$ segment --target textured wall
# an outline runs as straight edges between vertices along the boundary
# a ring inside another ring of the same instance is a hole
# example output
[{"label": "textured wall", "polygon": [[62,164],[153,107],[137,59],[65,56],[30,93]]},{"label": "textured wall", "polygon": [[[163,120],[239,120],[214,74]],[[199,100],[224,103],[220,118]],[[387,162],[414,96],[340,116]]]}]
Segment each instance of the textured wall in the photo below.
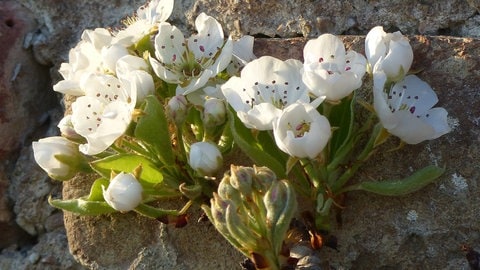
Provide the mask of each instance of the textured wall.
[{"label": "textured wall", "polygon": [[[254,0],[178,0],[170,21],[185,31],[191,31],[194,19],[201,11],[213,16],[222,23],[227,34],[237,36],[248,34],[264,37],[314,37],[325,32],[348,35],[364,34],[374,25],[384,25],[387,30],[399,30],[408,35],[430,35],[425,37],[411,36],[415,55],[414,68],[423,70],[421,77],[429,82],[438,93],[441,105],[448,109],[454,129],[452,133],[436,141],[405,149],[373,160],[359,178],[374,178],[378,175],[398,177],[409,173],[411,169],[435,162],[446,166],[447,171],[440,181],[420,192],[404,198],[383,198],[362,193],[351,193],[347,199],[348,208],[342,213],[342,227],[335,231],[340,243],[339,252],[323,250],[322,255],[332,266],[356,269],[469,269],[460,244],[469,244],[479,249],[479,181],[480,91],[478,85],[480,56],[480,0],[428,1],[380,0],[376,1]],[[38,104],[44,105],[42,112],[50,112],[39,118],[40,112],[28,114],[21,124],[7,128],[13,135],[0,139],[0,145],[12,146],[6,138],[15,140],[16,146],[9,150],[8,158],[2,156],[0,176],[0,216],[6,229],[12,237],[1,243],[15,243],[0,251],[0,268],[31,269],[82,269],[66,251],[66,239],[61,220],[62,214],[46,206],[47,194],[58,192],[59,187],[48,180],[33,162],[29,141],[54,134],[59,113],[58,104],[38,101],[33,94],[20,96],[19,104],[35,98],[38,102],[25,108],[36,108]],[[84,28],[119,27],[119,21],[144,2],[139,0],[81,0],[75,1],[53,0],[18,0],[0,2],[2,44],[8,47],[1,52],[15,60],[2,64],[2,70],[10,72],[1,78],[7,92],[29,93],[33,87],[41,96],[51,93],[50,80],[59,81],[58,66],[67,59],[68,50],[76,44]],[[76,260],[91,268],[102,269],[134,268],[139,269],[237,269],[241,257],[224,242],[208,224],[191,225],[180,231],[141,218],[133,220],[130,216],[114,216],[107,218],[82,218],[66,215],[67,229],[71,248]],[[284,40],[265,39],[256,43],[256,55],[269,54],[285,58],[300,58],[304,39]],[[11,19],[21,14],[27,25],[12,32]],[[25,59],[15,85],[9,82],[19,59]],[[73,182],[66,186],[66,197],[81,191],[79,182]],[[362,38],[347,37],[352,46],[362,51]],[[140,226],[147,228],[133,235],[128,232]],[[111,223],[122,226],[121,230],[111,231]],[[2,105],[0,109],[13,113],[12,108]],[[32,83],[32,78],[43,79],[38,83]],[[430,37],[438,35],[447,35],[459,37]],[[0,97],[0,105],[7,99]]]}]

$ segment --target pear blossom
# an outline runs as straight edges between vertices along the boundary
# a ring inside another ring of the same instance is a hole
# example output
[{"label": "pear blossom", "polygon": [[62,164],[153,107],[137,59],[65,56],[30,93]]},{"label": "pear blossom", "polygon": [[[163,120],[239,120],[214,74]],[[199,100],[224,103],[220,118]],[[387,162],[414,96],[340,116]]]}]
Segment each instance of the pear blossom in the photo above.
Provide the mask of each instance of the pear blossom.
[{"label": "pear blossom", "polygon": [[195,25],[198,33],[186,39],[180,30],[176,27],[164,22],[159,25],[159,31],[155,38],[155,53],[156,59],[150,56],[150,62],[155,73],[158,77],[167,82],[177,84],[177,94],[182,94],[186,95],[204,86],[209,79],[213,77],[226,68],[230,61],[232,56],[232,41],[230,38],[225,41],[223,31],[221,26],[214,18],[202,13],[195,19]]},{"label": "pear blossom", "polygon": [[59,71],[64,79],[60,81],[53,86],[54,91],[66,94],[77,96],[84,95],[84,90],[82,84],[90,74],[98,74],[103,73],[102,56],[102,49],[111,44],[112,37],[109,31],[104,28],[98,28],[94,30],[86,30],[82,33],[81,40],[75,47],[70,50],[69,55],[69,62],[61,64]]},{"label": "pear blossom", "polygon": [[285,107],[298,101],[308,103],[310,99],[308,95],[308,89],[302,81],[300,71],[302,64],[299,60],[292,60],[283,61],[270,56],[264,56],[250,62],[242,69],[240,77],[234,76],[229,79],[221,88],[224,95],[227,101],[237,113],[240,120],[249,128],[253,128],[259,130],[270,130],[273,128],[272,123],[275,118],[279,116]]},{"label": "pear blossom", "polygon": [[366,37],[365,44],[365,51],[371,70],[373,70],[375,65],[382,61],[382,69],[389,80],[396,81],[402,78],[407,73],[411,66],[413,59],[413,50],[407,38],[402,35],[399,31],[392,33],[387,33],[384,31],[382,26],[376,26],[370,30]]},{"label": "pear blossom", "polygon": [[254,36],[245,35],[239,39],[233,41],[232,59],[230,63],[227,67],[228,74],[232,75],[237,75],[244,66],[249,62],[257,58],[253,53]]},{"label": "pear blossom", "polygon": [[329,141],[331,134],[331,128],[328,119],[317,111],[315,107],[308,103],[303,103],[297,102],[286,107],[278,118],[274,121],[273,128],[274,137],[277,145],[281,150],[293,157],[314,159],[319,155]]},{"label": "pear blossom", "polygon": [[117,78],[110,75],[97,76],[91,75],[86,86],[86,95],[78,98],[72,104],[72,116],[71,120],[76,132],[87,139],[87,144],[80,145],[80,151],[85,154],[92,155],[98,154],[106,149],[118,138],[124,133],[131,121],[133,111],[136,101],[136,96],[135,89],[130,89],[129,84],[124,84]]},{"label": "pear blossom", "polygon": [[152,0],[137,9],[136,16],[127,20],[127,27],[121,30],[116,33],[112,43],[123,45],[125,47],[129,47],[135,44],[146,36],[149,35],[155,31],[158,24],[167,20],[173,11],[174,0]]},{"label": "pear blossom", "polygon": [[417,144],[423,141],[437,138],[449,132],[450,128],[447,122],[447,111],[442,107],[432,108],[438,101],[437,95],[428,84],[414,75],[409,75],[400,81],[396,83],[389,89],[385,89],[385,83],[388,77],[380,70],[374,71],[374,108],[383,126],[392,134],[409,144]]},{"label": "pear blossom", "polygon": [[221,167],[223,162],[223,158],[220,151],[217,146],[212,143],[208,142],[198,142],[191,145],[189,156],[189,164],[195,171],[204,176],[213,176]]},{"label": "pear blossom", "polygon": [[346,52],[344,45],[340,38],[330,34],[323,34],[316,39],[308,41],[304,48],[303,54],[304,56],[303,80],[314,96],[326,96],[326,99],[332,101],[338,101],[360,87],[362,83],[362,78],[366,71],[366,60],[364,56],[353,51]]},{"label": "pear blossom", "polygon": [[142,195],[143,189],[141,185],[138,181],[133,174],[121,172],[112,179],[106,189],[102,185],[103,196],[108,205],[118,211],[125,212],[130,211],[134,209],[141,203],[142,199]]},{"label": "pear blossom", "polygon": [[[56,136],[54,137],[48,137],[32,143],[32,146],[35,160],[40,167],[52,178],[58,180],[67,180],[71,178],[76,174],[77,170],[76,166],[83,160],[78,150],[78,146],[62,136]],[[69,161],[67,165],[66,161]]]}]

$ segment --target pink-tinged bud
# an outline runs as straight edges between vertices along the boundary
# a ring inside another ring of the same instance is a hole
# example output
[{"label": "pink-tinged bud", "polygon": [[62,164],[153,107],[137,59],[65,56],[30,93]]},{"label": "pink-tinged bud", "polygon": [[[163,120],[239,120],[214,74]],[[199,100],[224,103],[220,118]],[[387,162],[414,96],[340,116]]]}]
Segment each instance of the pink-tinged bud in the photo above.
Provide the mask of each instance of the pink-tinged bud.
[{"label": "pink-tinged bud", "polygon": [[168,101],[168,103],[166,109],[167,116],[177,125],[181,125],[185,120],[187,115],[188,107],[188,102],[184,95],[178,95],[173,97]]},{"label": "pink-tinged bud", "polygon": [[71,121],[71,115],[66,115],[59,123],[57,126],[60,130],[62,136],[68,139],[76,141],[78,140],[82,140],[84,138],[76,132]]},{"label": "pink-tinged bud", "polygon": [[226,109],[224,101],[220,99],[214,98],[209,98],[204,102],[203,122],[206,128],[213,127],[215,127],[221,125],[225,123],[226,117]]},{"label": "pink-tinged bud", "polygon": [[111,207],[118,211],[125,212],[130,211],[134,209],[141,203],[142,199],[142,195],[143,189],[141,185],[138,181],[133,174],[128,173],[128,174],[122,172],[116,176],[111,180],[109,185],[106,190],[102,185],[104,199]]}]

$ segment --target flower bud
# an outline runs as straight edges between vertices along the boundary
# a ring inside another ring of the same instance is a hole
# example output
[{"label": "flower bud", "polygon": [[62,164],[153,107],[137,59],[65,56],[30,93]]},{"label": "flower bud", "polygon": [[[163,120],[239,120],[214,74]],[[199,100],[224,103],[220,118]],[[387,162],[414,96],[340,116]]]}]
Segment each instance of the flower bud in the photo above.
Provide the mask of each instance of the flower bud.
[{"label": "flower bud", "polygon": [[269,189],[273,181],[277,179],[276,175],[275,174],[272,170],[267,167],[260,167],[254,166],[255,176],[255,180],[253,183],[254,188],[259,192],[263,194]]},{"label": "flower bud", "polygon": [[142,195],[143,189],[141,185],[138,181],[133,174],[128,173],[128,174],[122,172],[111,180],[109,185],[107,189],[102,185],[104,199],[111,207],[118,211],[125,212],[130,211],[137,207],[141,203],[142,199]]},{"label": "flower bud", "polygon": [[252,180],[254,173],[254,169],[250,167],[246,167],[238,166],[231,165],[231,170],[230,168],[231,173],[230,180],[231,185],[236,189],[244,196],[248,197],[251,195],[252,191]]},{"label": "flower bud", "polygon": [[238,204],[242,202],[240,194],[238,190],[233,187],[230,183],[230,176],[226,173],[223,178],[219,184],[217,190],[219,197],[230,200],[233,202]]},{"label": "flower bud", "polygon": [[189,163],[192,168],[202,176],[213,176],[221,167],[223,162],[223,158],[217,146],[211,143],[207,142],[198,142],[191,145],[189,157]]},{"label": "flower bud", "polygon": [[166,111],[167,116],[177,125],[181,125],[185,120],[187,115],[187,109],[188,102],[184,95],[176,95],[169,100],[167,104]]},{"label": "flower bud", "polygon": [[32,147],[34,152],[34,156],[35,160],[42,169],[47,172],[50,177],[57,180],[67,180],[73,177],[79,169],[84,160],[78,149],[78,146],[65,138],[60,136],[56,136],[54,137],[48,137],[32,143]]},{"label": "flower bud", "polygon": [[215,127],[221,125],[225,122],[226,118],[226,110],[224,102],[220,99],[214,98],[207,98],[204,104],[203,121],[204,125],[208,128],[211,127]]},{"label": "flower bud", "polygon": [[366,37],[365,44],[365,52],[372,71],[375,65],[381,65],[381,69],[385,72],[389,80],[396,81],[404,77],[411,67],[413,59],[413,50],[407,38],[402,35],[399,31],[392,33],[386,33],[380,25],[370,30]]},{"label": "flower bud", "polygon": [[74,129],[74,127],[71,121],[71,115],[67,115],[61,119],[57,126],[60,130],[62,136],[68,139],[76,141],[81,139],[82,141],[83,137],[77,133]]}]

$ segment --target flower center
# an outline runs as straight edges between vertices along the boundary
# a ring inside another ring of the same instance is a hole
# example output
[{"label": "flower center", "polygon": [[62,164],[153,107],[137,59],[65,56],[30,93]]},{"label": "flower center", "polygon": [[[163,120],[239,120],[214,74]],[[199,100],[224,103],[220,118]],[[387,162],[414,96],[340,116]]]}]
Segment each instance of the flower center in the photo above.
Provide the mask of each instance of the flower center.
[{"label": "flower center", "polygon": [[309,132],[310,128],[310,123],[303,121],[303,122],[298,124],[293,128],[291,124],[289,122],[288,125],[290,130],[292,130],[295,136],[295,138],[299,138],[304,136],[305,133]]}]

